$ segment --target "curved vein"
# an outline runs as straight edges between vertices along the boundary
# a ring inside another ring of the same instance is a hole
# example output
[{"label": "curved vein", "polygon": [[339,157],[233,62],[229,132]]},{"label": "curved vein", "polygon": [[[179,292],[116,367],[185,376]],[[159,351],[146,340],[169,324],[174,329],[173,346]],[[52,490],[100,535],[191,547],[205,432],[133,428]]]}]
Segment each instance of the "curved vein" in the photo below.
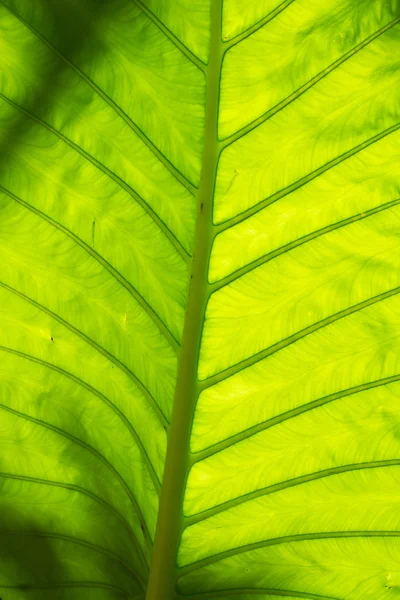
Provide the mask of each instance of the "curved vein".
[{"label": "curved vein", "polygon": [[375,135],[340,155],[303,177],[286,187],[282,189],[233,217],[226,220],[215,225],[217,234],[241,222],[259,212],[264,208],[295,191],[339,164],[380,140],[400,129],[400,123],[397,123]]},{"label": "curved vein", "polygon": [[282,423],[288,420],[295,418],[319,407],[330,403],[367,390],[395,383],[400,381],[400,374],[358,385],[326,396],[315,400],[280,414],[265,421],[261,422],[200,451],[192,453],[191,464],[199,462],[259,433]]},{"label": "curved vein", "polygon": [[[113,278],[117,280],[120,284],[141,307],[158,328],[160,332],[176,353],[179,345],[166,326],[143,297],[139,293],[114,267],[84,241],[64,226],[21,198],[17,196],[7,189],[0,185],[0,191],[25,208],[47,222],[67,236],[71,239],[84,250],[110,274]],[[141,388],[146,389],[143,383],[140,382]],[[147,391],[147,395],[151,394]]]},{"label": "curved vein", "polygon": [[[282,12],[291,4],[295,1],[293,0],[286,0],[267,15],[248,28],[231,39],[224,41],[224,45],[223,52],[225,53],[233,46],[239,43],[249,37],[254,33],[260,29],[265,25],[271,21]],[[227,35],[229,35],[227,31]]]},{"label": "curved vein", "polygon": [[[42,312],[48,315],[79,337],[114,364],[136,384],[136,379],[128,368],[115,357],[79,330],[59,316],[29,297],[18,291],[14,288],[0,281],[0,287],[17,296],[35,307]],[[135,429],[128,419],[120,412],[123,417],[131,435],[136,445],[139,449],[143,457],[156,490],[159,492],[161,484],[145,448]],[[167,421],[162,421],[162,425],[167,425]]]},{"label": "curved vein", "polygon": [[70,147],[117,184],[122,189],[130,195],[159,228],[183,260],[187,263],[191,261],[191,256],[183,246],[175,235],[145,200],[122,179],[102,163],[59,131],[46,122],[41,119],[0,92],[0,98],[17,110],[46,129]]},{"label": "curved vein", "polygon": [[59,539],[74,544],[85,547],[98,553],[111,558],[122,565],[126,570],[130,572],[135,580],[142,586],[144,582],[140,574],[135,572],[129,564],[121,557],[112,551],[106,548],[91,542],[70,536],[65,534],[53,533],[30,532],[28,531],[21,532],[5,531],[0,531],[0,537],[6,537],[10,536],[15,537],[35,537],[49,539]]},{"label": "curved vein", "polygon": [[15,355],[44,367],[52,370],[71,380],[76,384],[84,388],[85,390],[94,395],[103,403],[107,405],[117,416],[126,427],[133,437],[134,430],[129,421],[116,405],[99,391],[91,386],[91,385],[85,382],[74,375],[57,366],[38,358],[8,347],[0,346],[0,350]]},{"label": "curved vein", "polygon": [[139,0],[132,0],[142,11],[164,34],[175,47],[193,64],[204,73],[206,72],[206,64],[189,49],[160,19]]},{"label": "curved vein", "polygon": [[132,528],[119,511],[113,506],[103,499],[92,492],[76,485],[59,482],[38,478],[12,473],[0,472],[0,477],[42,485],[46,485],[50,487],[61,488],[81,494],[101,505],[113,513],[121,522],[132,537],[134,544],[143,567],[147,572],[148,568],[145,556]]},{"label": "curved vein", "polygon": [[311,334],[347,316],[358,312],[371,305],[375,304],[400,293],[400,286],[392,289],[347,308],[323,319],[305,328],[267,348],[237,363],[210,377],[199,382],[199,389],[203,390],[216,384],[236,374],[245,369],[250,367],[264,359],[287,347]]},{"label": "curved vein", "polygon": [[[4,288],[30,303],[59,322],[102,354],[112,362],[114,362],[135,384],[147,400],[157,416],[158,416],[160,423],[164,426],[168,426],[168,421],[153,397],[148,390],[131,370],[120,361],[87,336],[80,330],[71,325],[63,319],[48,309],[6,284],[0,282],[0,287]],[[128,426],[132,428],[132,425],[127,420]],[[135,435],[134,429],[132,434]],[[122,412],[122,416],[126,419]]]},{"label": "curved vein", "polygon": [[306,92],[316,84],[349,59],[377,38],[400,22],[400,16],[372,34],[319,73],[283,100],[256,119],[221,141],[223,149],[239,139],[252,131],[285,108]]},{"label": "curved vein", "polygon": [[180,569],[182,576],[186,574],[197,570],[207,565],[214,564],[227,558],[251,551],[276,545],[296,542],[321,540],[328,539],[358,538],[393,537],[400,537],[400,531],[378,531],[358,530],[356,531],[324,532],[318,533],[298,534],[270,539],[245,545],[221,552],[190,564]]},{"label": "curved vein", "polygon": [[266,595],[286,597],[303,598],[306,600],[342,600],[336,597],[324,596],[291,590],[264,588],[233,588],[231,589],[219,590],[212,592],[206,592],[198,594],[182,594],[182,597],[191,600],[204,600],[208,599],[213,600],[217,598],[229,597],[233,594],[238,595]]},{"label": "curved vein", "polygon": [[121,486],[124,490],[130,501],[138,517],[139,521],[143,524],[145,531],[145,540],[150,550],[152,546],[149,532],[141,509],[131,489],[117,469],[111,464],[107,458],[103,456],[100,452],[83,440],[58,427],[46,422],[42,420],[16,410],[3,404],[0,404],[0,409],[10,413],[18,417],[31,422],[39,426],[52,431],[76,444],[97,458],[118,480]]},{"label": "curved vein", "polygon": [[271,485],[242,495],[190,516],[184,518],[185,523],[184,528],[189,527],[194,524],[205,520],[209,518],[262,496],[272,494],[279,491],[307,483],[312,481],[347,472],[367,469],[400,466],[400,458],[378,461],[373,461],[361,463],[356,463],[334,467],[298,477]]},{"label": "curved vein", "polygon": [[389,209],[400,204],[400,198],[386,203],[332,224],[301,237],[262,256],[249,263],[210,285],[210,295],[215,292],[231,283],[260,266],[304,244],[324,235],[358,221]]},{"label": "curved vein", "polygon": [[64,62],[72,69],[121,117],[128,126],[141,140],[167,169],[173,177],[193,195],[197,189],[195,185],[174,166],[169,160],[155,145],[147,136],[117,104],[88,76],[76,65],[65,56],[31,25],[16,12],[8,6],[4,4],[3,0],[0,0],[2,5],[36,36],[45,44]]}]

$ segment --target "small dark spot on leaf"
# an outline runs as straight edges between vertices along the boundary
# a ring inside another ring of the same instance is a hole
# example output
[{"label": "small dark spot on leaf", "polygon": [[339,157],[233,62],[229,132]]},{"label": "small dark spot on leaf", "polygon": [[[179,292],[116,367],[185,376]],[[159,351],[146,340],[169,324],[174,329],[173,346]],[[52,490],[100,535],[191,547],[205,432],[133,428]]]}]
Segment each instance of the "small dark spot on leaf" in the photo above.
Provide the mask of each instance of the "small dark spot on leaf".
[{"label": "small dark spot on leaf", "polygon": [[53,336],[52,338],[51,336],[50,339],[53,343],[54,339]]},{"label": "small dark spot on leaf", "polygon": [[141,522],[140,527],[141,528],[143,535],[145,531],[145,530],[144,526]]}]

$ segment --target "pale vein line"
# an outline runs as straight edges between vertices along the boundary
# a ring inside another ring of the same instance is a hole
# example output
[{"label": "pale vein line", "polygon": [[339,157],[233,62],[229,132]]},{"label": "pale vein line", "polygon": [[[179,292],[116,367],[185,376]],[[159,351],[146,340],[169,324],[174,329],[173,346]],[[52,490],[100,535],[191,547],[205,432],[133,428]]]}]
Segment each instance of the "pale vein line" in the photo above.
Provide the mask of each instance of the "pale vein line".
[{"label": "pale vein line", "polygon": [[[136,300],[135,296],[130,291],[131,286],[112,266],[88,246],[82,241],[77,241],[76,236],[60,224],[49,217],[37,209],[3,188],[0,185],[0,191],[1,191],[17,202],[64,233],[90,254],[96,260],[103,266],[105,270],[109,271],[111,275],[115,277],[134,299]],[[167,420],[165,416],[148,389],[138,377],[124,365],[131,377],[147,399],[163,424],[167,423]],[[90,339],[85,336],[87,342]],[[151,317],[151,316],[146,310],[145,312]]]},{"label": "pale vein line", "polygon": [[400,122],[368,139],[326,163],[317,169],[286,187],[268,197],[233,217],[215,226],[217,234],[241,222],[259,212],[264,208],[295,191],[339,164],[394,132],[400,128]]},{"label": "pale vein line", "polygon": [[400,16],[372,34],[319,73],[279,103],[270,109],[259,117],[226,138],[222,142],[222,147],[224,148],[233,143],[238,139],[249,133],[286,107],[341,65],[373,41],[400,22]]},{"label": "pale vein line", "polygon": [[400,204],[400,198],[394,200],[344,219],[320,229],[314,231],[268,253],[256,259],[244,266],[238,269],[214,283],[210,284],[210,293],[213,293],[231,283],[260,266],[306,243],[324,235],[358,221],[389,209]]},{"label": "pale vein line", "polygon": [[193,64],[204,73],[206,72],[206,64],[189,49],[167,26],[150,10],[139,0],[132,0],[148,17],[164,34],[175,47]]},{"label": "pale vein line", "polygon": [[61,540],[70,543],[85,547],[98,553],[111,558],[122,565],[126,570],[130,572],[135,580],[143,585],[143,580],[140,574],[135,572],[129,564],[121,557],[112,551],[95,543],[64,534],[47,532],[43,533],[42,532],[18,531],[0,531],[0,537],[6,537],[10,536],[15,537],[32,537]]},{"label": "pale vein line", "polygon": [[199,389],[203,390],[216,384],[250,367],[264,359],[287,347],[313,333],[343,318],[356,312],[360,311],[369,306],[375,304],[400,293],[400,287],[396,287],[338,312],[307,327],[294,334],[259,352],[222,371],[199,382]]},{"label": "pale vein line", "polygon": [[37,418],[31,416],[27,414],[16,410],[3,404],[0,404],[0,409],[10,413],[18,417],[26,420],[46,429],[48,429],[69,440],[73,443],[79,446],[97,458],[117,479],[124,490],[132,505],[140,521],[143,525],[146,531],[145,539],[151,549],[150,535],[141,509],[131,489],[117,469],[110,463],[108,459],[104,456],[96,449],[83,440],[68,432],[56,426]]},{"label": "pale vein line", "polygon": [[214,564],[227,558],[255,550],[272,546],[296,542],[311,541],[330,539],[361,538],[365,538],[400,537],[400,531],[378,531],[359,530],[355,531],[323,532],[319,533],[299,534],[265,540],[245,545],[221,552],[190,564],[180,569],[181,576],[200,569],[208,565]]},{"label": "pale vein line", "polygon": [[326,404],[351,396],[376,387],[380,387],[400,381],[400,374],[385,378],[362,384],[336,392],[302,405],[257,424],[229,437],[198,452],[192,453],[191,464],[201,461],[252,436],[265,430],[269,429],[286,421],[295,418]]},{"label": "pale vein line", "polygon": [[342,600],[336,597],[323,596],[305,592],[298,592],[294,590],[290,590],[267,588],[233,588],[231,589],[219,590],[211,592],[205,592],[197,594],[181,594],[183,598],[187,598],[189,600],[202,600],[220,598],[232,596],[232,594],[239,595],[261,595],[276,596],[301,598],[307,600]]},{"label": "pale vein line", "polygon": [[183,260],[187,263],[191,260],[191,256],[175,235],[145,200],[122,179],[101,162],[72,141],[58,130],[9,98],[0,92],[0,97],[7,103],[14,108],[49,131],[58,138],[116,183],[119,187],[129,194],[152,220],[159,228]]},{"label": "pale vein line", "polygon": [[[159,418],[161,424],[165,427],[168,425],[168,422],[153,398],[148,391],[131,371],[126,366],[78,329],[68,323],[51,311],[8,285],[0,282],[0,286],[12,293],[20,297],[59,322],[68,329],[82,339],[112,362],[133,381],[145,397]],[[119,414],[122,419],[139,445],[141,442],[130,422],[122,412],[110,401],[110,403]],[[67,373],[60,368],[60,372]]]},{"label": "pale vein line", "polygon": [[[270,13],[242,32],[238,34],[233,38],[224,40],[224,52],[226,52],[233,46],[248,38],[254,33],[260,29],[265,25],[271,21],[288,7],[295,1],[293,0],[286,0],[277,7]],[[230,34],[227,31],[225,35]]]},{"label": "pale vein line", "polygon": [[3,0],[0,0],[7,10],[12,14],[69,66],[112,108],[125,122],[128,126],[142,141],[166,168],[175,179],[182,185],[193,195],[197,188],[187,177],[183,175],[155,145],[121,108],[88,76],[76,65],[59,51],[41,34],[30,24],[11,8],[4,4]]},{"label": "pale vein line", "polygon": [[139,557],[146,571],[148,570],[148,567],[145,556],[132,528],[120,512],[106,501],[92,492],[78,486],[71,484],[26,476],[13,473],[0,472],[0,477],[42,485],[46,485],[50,487],[66,489],[70,491],[78,493],[89,498],[114,513],[124,526],[133,539]]},{"label": "pale vein line", "polygon": [[131,434],[132,432],[132,426],[126,416],[122,413],[118,407],[99,391],[91,386],[91,385],[85,382],[74,375],[57,366],[38,358],[8,347],[0,346],[0,351],[15,355],[49,369],[52,370],[69,379],[95,396],[103,403],[107,405],[119,418],[126,427]]},{"label": "pale vein line", "polygon": [[[32,299],[8,285],[0,281],[0,286],[30,304],[34,306],[39,310],[48,315],[79,337],[108,359],[112,363],[125,374],[136,383],[136,380],[128,368],[115,357],[74,326],[67,322],[58,315]],[[142,455],[150,474],[157,492],[160,490],[160,482],[145,448],[138,434],[133,426],[124,414],[116,407],[119,413],[130,433],[135,443],[138,447]],[[167,425],[167,421],[163,421],[163,425]]]},{"label": "pale vein line", "polygon": [[185,528],[240,505],[263,496],[301,485],[309,482],[347,472],[368,469],[400,466],[400,459],[388,459],[390,460],[373,461],[362,463],[356,463],[334,467],[298,477],[258,489],[252,492],[249,492],[190,516],[185,518]]},{"label": "pale vein line", "polygon": [[[70,230],[41,211],[16,195],[9,190],[0,185],[0,191],[2,192],[31,212],[35,214],[40,218],[44,220],[70,238],[79,246],[84,250],[112,276],[128,293],[140,306],[153,322],[174,351],[176,353],[180,346],[165,324],[155,312],[140,293],[115,268],[106,260],[85,242]],[[145,388],[142,382],[140,387]]]}]

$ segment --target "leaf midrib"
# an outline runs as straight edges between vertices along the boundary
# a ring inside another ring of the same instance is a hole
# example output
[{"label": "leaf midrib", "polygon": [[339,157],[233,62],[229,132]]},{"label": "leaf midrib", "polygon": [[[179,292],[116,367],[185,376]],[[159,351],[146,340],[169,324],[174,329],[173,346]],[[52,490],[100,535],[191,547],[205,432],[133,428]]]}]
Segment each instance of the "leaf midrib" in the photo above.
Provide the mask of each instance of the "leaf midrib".
[{"label": "leaf midrib", "polygon": [[190,434],[199,391],[197,374],[202,331],[208,295],[208,269],[214,235],[212,219],[214,189],[220,148],[217,140],[220,80],[223,52],[223,44],[221,39],[222,7],[222,0],[214,0],[211,6],[211,33],[210,54],[206,77],[206,102],[204,144],[200,185],[196,198],[197,204],[197,218],[194,249],[187,309],[181,348],[179,354],[176,390],[170,427],[158,519],[146,600],[175,600],[177,593],[177,558],[183,527],[183,502],[187,478],[190,466],[189,462]]}]

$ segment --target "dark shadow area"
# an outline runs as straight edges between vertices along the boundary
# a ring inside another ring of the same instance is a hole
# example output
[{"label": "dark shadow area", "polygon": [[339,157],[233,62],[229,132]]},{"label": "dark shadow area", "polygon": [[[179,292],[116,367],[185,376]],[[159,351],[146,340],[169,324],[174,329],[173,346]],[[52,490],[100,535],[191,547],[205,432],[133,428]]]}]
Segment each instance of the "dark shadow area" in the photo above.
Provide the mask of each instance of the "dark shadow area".
[{"label": "dark shadow area", "polygon": [[[39,38],[44,37],[55,49],[48,52],[49,60],[38,61],[37,70],[39,85],[23,89],[18,98],[8,97],[27,112],[14,111],[17,117],[7,123],[3,120],[0,124],[0,173],[11,167],[13,152],[23,143],[29,124],[29,113],[44,121],[57,100],[57,94],[68,96],[65,73],[71,68],[66,61],[60,59],[58,52],[73,63],[83,50],[88,50],[94,59],[103,49],[95,35],[106,21],[112,21],[122,8],[130,4],[132,0],[36,0],[32,3],[24,0],[4,0],[0,5],[0,20],[4,14],[11,15],[9,22],[27,30],[27,35],[37,37],[37,44],[47,45]],[[57,584],[74,580],[74,564],[91,563],[98,566],[97,571],[103,574],[103,580],[114,582],[97,589],[88,587],[74,592],[65,592],[65,597],[95,599],[141,598],[131,573],[106,553],[97,553],[92,549],[51,531],[48,523],[40,524],[35,519],[35,503],[22,506],[20,502],[16,507],[0,507],[0,600],[8,600],[5,586],[22,591],[20,598],[31,598],[21,590],[40,590],[32,593],[32,598],[42,598],[41,589],[55,587],[43,594],[43,598],[64,597],[62,592],[55,591]]]},{"label": "dark shadow area", "polygon": [[[64,569],[61,561],[54,551],[51,538],[46,531],[42,529],[31,519],[27,517],[23,520],[19,514],[14,512],[10,509],[3,509],[0,516],[0,587],[6,581],[6,585],[14,585],[21,589],[31,586],[39,586],[44,583],[50,583],[56,577],[63,579],[68,579],[63,574]],[[1,600],[6,600],[3,591]]]},{"label": "dark shadow area", "polygon": [[141,597],[142,588],[134,579],[131,573],[113,558],[105,553],[99,553],[83,542],[50,530],[46,525],[42,526],[35,521],[33,513],[27,516],[20,506],[18,511],[8,507],[2,509],[0,516],[0,600],[7,600],[7,590],[21,593],[21,598],[30,598],[30,593],[42,593],[44,598],[54,598],[56,594],[68,597],[68,593],[73,594],[77,591],[76,597],[89,597],[89,589],[95,598],[97,589],[99,597],[110,598],[119,597],[128,599]]},{"label": "dark shadow area", "polygon": [[[46,40],[58,51],[49,50],[50,60],[37,65],[37,74],[41,84],[31,89],[24,89],[23,98],[8,98],[35,116],[46,121],[46,115],[56,101],[58,88],[61,93],[65,94],[65,74],[71,67],[57,55],[57,51],[73,63],[83,50],[88,50],[94,56],[101,51],[101,46],[96,39],[96,32],[107,21],[112,20],[122,7],[130,2],[127,0],[64,0],[37,0],[33,3],[14,0],[5,0],[0,4],[1,14],[10,14],[16,25],[20,24],[29,34],[37,37],[37,44],[44,44],[40,37]],[[27,126],[27,117],[22,111],[20,117],[0,133],[0,172],[7,167],[7,160],[18,145],[22,142]]]}]

